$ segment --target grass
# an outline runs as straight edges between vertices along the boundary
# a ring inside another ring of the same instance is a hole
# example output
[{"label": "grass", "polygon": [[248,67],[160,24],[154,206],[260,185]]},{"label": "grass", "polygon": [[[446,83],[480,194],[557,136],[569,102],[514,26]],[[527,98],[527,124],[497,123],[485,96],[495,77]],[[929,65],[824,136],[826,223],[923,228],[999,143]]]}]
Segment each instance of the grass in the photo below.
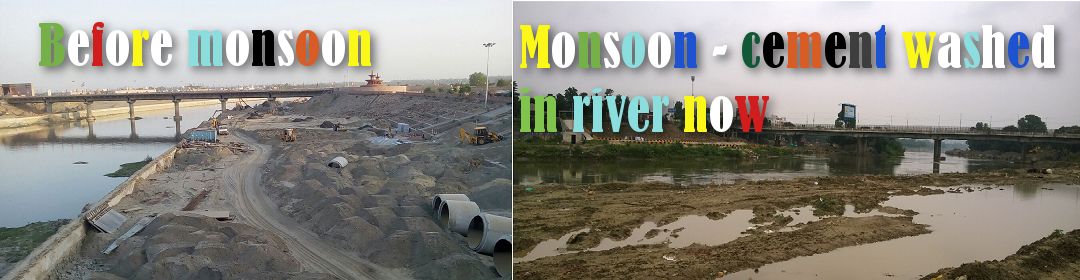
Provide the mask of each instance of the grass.
[{"label": "grass", "polygon": [[25,226],[17,228],[0,228],[0,262],[5,262],[12,263],[17,262],[25,257],[35,248],[56,232],[62,226],[70,220],[62,219],[60,220],[31,223]]},{"label": "grass", "polygon": [[106,174],[103,176],[112,177],[129,177],[153,160],[151,157],[147,156],[144,160],[136,162],[126,163],[121,165],[120,169],[111,173]]}]

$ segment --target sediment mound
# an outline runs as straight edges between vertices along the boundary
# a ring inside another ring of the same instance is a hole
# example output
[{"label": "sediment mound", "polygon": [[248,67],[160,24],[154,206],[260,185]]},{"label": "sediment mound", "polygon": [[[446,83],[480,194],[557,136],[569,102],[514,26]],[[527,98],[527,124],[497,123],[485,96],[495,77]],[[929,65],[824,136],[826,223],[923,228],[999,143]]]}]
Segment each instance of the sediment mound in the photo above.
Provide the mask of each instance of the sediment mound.
[{"label": "sediment mound", "polygon": [[156,219],[140,233],[124,242],[110,255],[106,267],[110,268],[104,273],[94,273],[96,278],[118,277],[136,279],[280,279],[297,277],[310,279],[329,278],[328,276],[301,272],[302,265],[289,255],[283,241],[278,237],[250,226],[238,223],[218,221],[204,216],[164,214]]}]

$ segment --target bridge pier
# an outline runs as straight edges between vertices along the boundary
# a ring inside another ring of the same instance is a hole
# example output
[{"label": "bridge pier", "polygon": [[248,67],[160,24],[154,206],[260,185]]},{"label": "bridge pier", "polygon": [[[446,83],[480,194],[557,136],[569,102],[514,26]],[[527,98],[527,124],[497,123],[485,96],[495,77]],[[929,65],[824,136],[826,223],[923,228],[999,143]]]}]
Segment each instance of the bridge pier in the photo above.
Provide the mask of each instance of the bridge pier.
[{"label": "bridge pier", "polygon": [[135,112],[134,105],[136,101],[133,99],[128,99],[127,101],[129,109],[129,118],[130,120],[134,120],[135,118]]},{"label": "bridge pier", "polygon": [[226,111],[227,107],[227,98],[220,98],[219,101],[220,99],[221,112],[223,113]]},{"label": "bridge pier", "polygon": [[944,140],[940,139],[935,139],[937,138],[933,139],[934,144],[933,163],[933,173],[936,174],[940,173],[941,150],[942,141]]},{"label": "bridge pier", "polygon": [[[182,118],[180,114],[180,104],[181,100],[179,99],[173,99],[172,101],[174,104],[174,120],[177,120],[177,125]],[[178,132],[179,130],[179,126],[178,124],[177,127]]]},{"label": "bridge pier", "polygon": [[53,106],[54,102],[49,102],[47,101],[43,104],[45,104],[46,115],[48,121],[53,121],[54,117],[54,111]]},{"label": "bridge pier", "polygon": [[269,113],[272,114],[276,113],[277,108],[276,99],[276,98],[271,96],[267,98],[268,104],[269,102],[270,108]]},{"label": "bridge pier", "polygon": [[84,119],[89,120],[93,120],[94,118],[93,114],[92,113],[92,107],[93,101],[85,101],[86,109],[86,115],[84,118]]}]

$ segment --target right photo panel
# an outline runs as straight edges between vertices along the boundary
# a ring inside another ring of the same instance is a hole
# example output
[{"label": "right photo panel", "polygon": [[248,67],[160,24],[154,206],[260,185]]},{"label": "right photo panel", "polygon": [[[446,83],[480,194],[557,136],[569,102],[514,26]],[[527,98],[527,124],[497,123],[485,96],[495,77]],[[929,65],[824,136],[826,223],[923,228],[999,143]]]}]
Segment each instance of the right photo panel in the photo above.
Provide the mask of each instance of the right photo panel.
[{"label": "right photo panel", "polygon": [[1080,279],[1080,69],[1080,36],[1080,2],[618,2],[527,1],[513,3],[513,276],[525,279]]}]

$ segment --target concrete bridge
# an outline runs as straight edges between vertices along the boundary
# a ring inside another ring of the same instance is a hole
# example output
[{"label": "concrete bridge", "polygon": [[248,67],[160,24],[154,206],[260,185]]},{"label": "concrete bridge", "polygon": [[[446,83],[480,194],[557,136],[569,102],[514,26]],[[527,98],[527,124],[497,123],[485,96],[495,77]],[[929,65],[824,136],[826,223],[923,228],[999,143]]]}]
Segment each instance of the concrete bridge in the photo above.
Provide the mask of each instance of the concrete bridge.
[{"label": "concrete bridge", "polygon": [[763,127],[761,131],[775,134],[795,136],[804,135],[833,136],[847,136],[857,138],[857,148],[861,151],[865,148],[863,138],[898,138],[929,139],[933,140],[935,171],[941,159],[941,144],[943,140],[991,140],[1021,142],[1025,147],[1030,143],[1047,143],[1080,144],[1080,134],[1070,133],[1059,133],[1053,129],[1046,132],[1015,132],[996,130],[976,130],[970,127],[916,126],[868,125],[861,125],[854,128],[839,128],[832,125],[815,125],[796,125]]},{"label": "concrete bridge", "polygon": [[96,101],[127,101],[129,108],[129,117],[133,119],[135,115],[134,105],[137,100],[171,100],[174,104],[175,113],[174,117],[179,120],[181,118],[179,109],[181,100],[220,100],[222,110],[226,110],[226,101],[233,98],[265,98],[272,101],[278,98],[301,97],[311,97],[332,92],[333,88],[321,88],[319,89],[275,90],[232,91],[228,90],[177,92],[129,94],[102,94],[80,95],[48,96],[6,97],[2,99],[10,104],[19,104],[42,103],[46,105],[46,111],[51,117],[53,113],[53,104],[64,102],[83,102],[86,106],[86,119],[93,119],[92,103]]}]

